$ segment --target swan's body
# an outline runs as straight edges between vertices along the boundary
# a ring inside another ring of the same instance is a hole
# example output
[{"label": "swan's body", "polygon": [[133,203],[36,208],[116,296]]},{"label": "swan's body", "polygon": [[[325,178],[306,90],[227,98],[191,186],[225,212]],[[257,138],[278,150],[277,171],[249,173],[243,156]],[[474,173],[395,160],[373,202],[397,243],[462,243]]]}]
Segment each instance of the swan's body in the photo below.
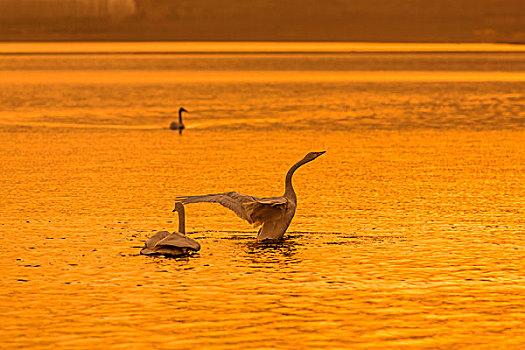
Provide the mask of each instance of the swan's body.
[{"label": "swan's body", "polygon": [[146,241],[145,246],[140,253],[145,255],[158,254],[173,256],[185,254],[188,250],[195,251],[200,250],[200,243],[185,235],[185,214],[183,205],[180,203],[176,203],[174,211],[178,211],[179,217],[179,232],[175,232],[171,233],[167,231],[160,231]]},{"label": "swan's body", "polygon": [[205,202],[216,202],[235,212],[239,217],[254,225],[262,225],[258,233],[257,239],[281,239],[289,226],[295,213],[297,202],[297,198],[292,183],[292,177],[295,171],[301,166],[315,159],[324,153],[324,152],[313,152],[309,153],[300,161],[291,167],[286,176],[284,196],[276,197],[258,198],[233,192],[195,196],[185,196],[177,197],[176,200],[182,202],[183,204]]},{"label": "swan's body", "polygon": [[182,112],[188,112],[188,111],[181,107],[179,110],[179,121],[172,121],[170,124],[170,129],[173,130],[179,130],[179,134],[182,134],[182,129],[183,131],[185,127],[182,120]]}]

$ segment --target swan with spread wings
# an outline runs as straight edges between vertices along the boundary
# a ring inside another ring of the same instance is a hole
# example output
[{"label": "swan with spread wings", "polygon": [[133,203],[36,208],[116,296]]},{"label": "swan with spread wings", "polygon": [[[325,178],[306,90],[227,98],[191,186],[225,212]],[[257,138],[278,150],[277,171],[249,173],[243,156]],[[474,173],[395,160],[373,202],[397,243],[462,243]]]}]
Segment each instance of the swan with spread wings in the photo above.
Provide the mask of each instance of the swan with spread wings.
[{"label": "swan with spread wings", "polygon": [[291,167],[287,173],[285,183],[285,192],[283,196],[276,197],[259,198],[234,192],[192,196],[179,196],[175,200],[184,204],[204,202],[216,202],[233,211],[241,218],[254,225],[261,226],[258,233],[257,239],[261,240],[268,239],[281,239],[289,226],[295,213],[297,202],[297,197],[292,184],[292,177],[295,171],[301,166],[315,159],[326,152],[321,152],[310,152],[301,160]]}]

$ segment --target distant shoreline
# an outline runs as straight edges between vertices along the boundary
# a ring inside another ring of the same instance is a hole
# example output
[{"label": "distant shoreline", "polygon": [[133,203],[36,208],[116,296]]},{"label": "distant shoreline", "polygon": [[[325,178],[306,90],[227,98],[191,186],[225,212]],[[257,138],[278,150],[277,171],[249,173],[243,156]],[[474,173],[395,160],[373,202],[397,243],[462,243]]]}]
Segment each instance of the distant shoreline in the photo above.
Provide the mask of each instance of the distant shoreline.
[{"label": "distant shoreline", "polygon": [[105,41],[24,41],[20,42],[0,42],[0,55],[30,55],[34,54],[49,55],[74,54],[83,55],[97,54],[114,55],[129,54],[133,55],[142,54],[301,54],[388,53],[518,53],[525,53],[525,45],[517,43],[400,43],[356,42],[326,42],[244,41],[179,41],[175,42],[167,41],[146,42],[128,41],[111,42]]}]

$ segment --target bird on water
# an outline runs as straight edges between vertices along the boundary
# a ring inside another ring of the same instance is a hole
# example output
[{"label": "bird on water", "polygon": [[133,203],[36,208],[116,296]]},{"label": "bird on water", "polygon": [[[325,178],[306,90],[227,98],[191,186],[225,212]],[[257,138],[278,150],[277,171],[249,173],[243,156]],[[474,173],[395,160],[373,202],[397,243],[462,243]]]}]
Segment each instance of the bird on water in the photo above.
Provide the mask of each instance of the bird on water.
[{"label": "bird on water", "polygon": [[179,134],[182,134],[182,132],[185,128],[185,127],[182,120],[182,112],[190,113],[187,110],[182,107],[179,110],[179,121],[172,121],[170,124],[170,129],[173,130],[179,130]]},{"label": "bird on water", "polygon": [[167,231],[160,231],[146,241],[145,246],[140,253],[144,255],[151,255],[155,254],[171,256],[176,256],[185,254],[189,251],[200,251],[200,244],[193,239],[185,235],[185,213],[183,203],[176,202],[173,212],[177,211],[179,216],[179,232],[175,232],[171,233]]},{"label": "bird on water", "polygon": [[176,198],[176,201],[186,204],[204,202],[216,202],[233,211],[241,218],[245,220],[249,223],[261,227],[258,232],[257,239],[261,240],[270,239],[274,240],[282,238],[290,224],[295,213],[297,202],[297,197],[292,184],[292,177],[294,173],[298,168],[325,153],[325,151],[320,152],[310,152],[301,160],[292,166],[286,174],[285,185],[285,192],[283,196],[277,197],[258,198],[233,192],[193,196],[180,196]]}]

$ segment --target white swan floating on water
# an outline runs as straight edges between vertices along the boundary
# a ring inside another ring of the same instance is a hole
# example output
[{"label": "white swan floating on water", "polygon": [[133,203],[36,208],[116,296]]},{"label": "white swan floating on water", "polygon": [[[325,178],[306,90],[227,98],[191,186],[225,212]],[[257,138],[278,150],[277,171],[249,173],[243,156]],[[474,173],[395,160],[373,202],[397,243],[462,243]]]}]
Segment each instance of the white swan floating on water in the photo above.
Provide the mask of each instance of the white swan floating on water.
[{"label": "white swan floating on water", "polygon": [[199,243],[193,239],[185,235],[185,212],[182,203],[177,202],[173,211],[177,211],[179,215],[179,232],[175,232],[171,233],[167,231],[160,231],[146,241],[145,246],[140,253],[144,255],[148,255],[157,254],[171,256],[177,256],[185,254],[189,251],[199,251],[201,247]]},{"label": "white swan floating on water", "polygon": [[173,130],[179,130],[179,134],[181,134],[185,127],[182,120],[182,112],[190,113],[182,107],[179,110],[179,121],[172,121],[170,124],[170,129]]},{"label": "white swan floating on water", "polygon": [[184,204],[204,202],[216,202],[233,211],[241,218],[247,221],[251,224],[262,225],[258,233],[257,239],[261,240],[268,239],[281,239],[289,226],[295,213],[297,202],[297,197],[292,184],[292,177],[295,171],[301,166],[315,159],[326,152],[321,152],[310,152],[305,157],[290,168],[286,176],[285,185],[285,192],[283,196],[277,197],[258,198],[233,192],[203,195],[197,196],[179,196],[175,200]]}]

